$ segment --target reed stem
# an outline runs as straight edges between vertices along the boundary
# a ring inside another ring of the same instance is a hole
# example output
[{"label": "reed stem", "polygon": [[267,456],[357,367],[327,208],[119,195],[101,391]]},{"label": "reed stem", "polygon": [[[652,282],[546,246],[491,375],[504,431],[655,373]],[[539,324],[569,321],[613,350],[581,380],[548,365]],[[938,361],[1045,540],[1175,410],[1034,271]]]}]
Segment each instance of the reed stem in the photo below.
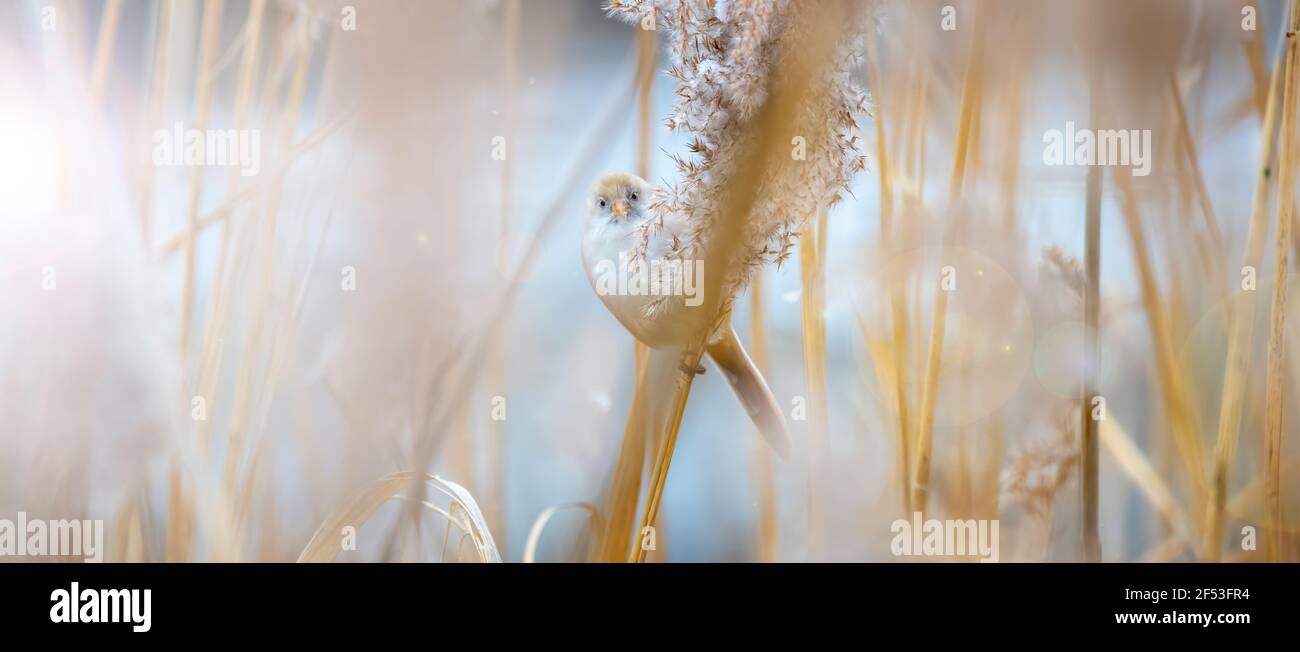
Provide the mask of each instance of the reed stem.
[{"label": "reed stem", "polygon": [[[1204,531],[1203,554],[1206,561],[1219,561],[1222,555],[1224,510],[1238,442],[1254,332],[1256,305],[1255,293],[1243,290],[1236,291],[1232,299],[1224,378],[1219,411],[1219,418],[1210,487],[1211,494]],[[1278,115],[1277,106],[1285,49],[1279,48],[1268,85],[1263,124],[1259,170],[1255,186],[1245,252],[1243,256],[1243,270],[1249,267],[1257,270],[1261,267],[1268,227],[1267,207]]]},{"label": "reed stem", "polygon": [[1267,357],[1264,424],[1264,473],[1266,481],[1265,504],[1268,517],[1268,554],[1271,561],[1282,561],[1282,531],[1280,453],[1282,441],[1282,421],[1286,316],[1287,281],[1295,191],[1296,120],[1297,104],[1300,100],[1300,34],[1300,0],[1290,2],[1290,20],[1286,38],[1287,57],[1282,122],[1279,150],[1279,188],[1276,236],[1274,254],[1275,260]]}]

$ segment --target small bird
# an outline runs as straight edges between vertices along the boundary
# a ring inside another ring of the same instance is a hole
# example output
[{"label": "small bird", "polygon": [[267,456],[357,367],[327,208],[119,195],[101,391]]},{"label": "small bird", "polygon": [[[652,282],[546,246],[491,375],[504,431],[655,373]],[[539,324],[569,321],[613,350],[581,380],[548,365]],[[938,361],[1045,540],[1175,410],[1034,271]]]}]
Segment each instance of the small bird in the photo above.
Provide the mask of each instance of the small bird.
[{"label": "small bird", "polygon": [[[608,310],[638,340],[655,351],[683,351],[705,318],[702,300],[691,301],[691,287],[692,275],[704,271],[704,261],[685,259],[680,246],[688,238],[689,230],[684,217],[676,215],[655,216],[649,208],[653,187],[636,175],[614,172],[600,177],[591,189],[587,202],[582,248],[583,263],[590,283]],[[705,352],[727,379],[732,390],[762,435],[782,458],[788,458],[791,446],[782,411],[763,377],[743,347],[730,322],[711,336]],[[656,267],[673,272],[663,274],[664,283],[636,288],[634,283],[613,283],[609,278],[611,272],[634,277],[638,271],[653,274]],[[696,282],[694,290],[698,294],[703,284]],[[686,372],[704,373],[703,367]]]}]

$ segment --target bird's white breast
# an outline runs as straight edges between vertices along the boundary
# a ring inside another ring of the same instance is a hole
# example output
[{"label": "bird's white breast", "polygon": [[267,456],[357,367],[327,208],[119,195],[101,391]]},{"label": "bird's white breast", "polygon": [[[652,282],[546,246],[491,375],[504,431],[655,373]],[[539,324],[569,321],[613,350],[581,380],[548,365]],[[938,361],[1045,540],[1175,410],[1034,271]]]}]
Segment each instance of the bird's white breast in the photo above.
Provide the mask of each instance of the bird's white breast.
[{"label": "bird's white breast", "polygon": [[[653,295],[603,292],[597,282],[602,273],[607,273],[611,264],[616,270],[637,254],[642,236],[640,226],[646,220],[610,220],[600,214],[588,219],[582,245],[582,252],[587,275],[602,302],[627,330],[644,343],[654,348],[679,344],[681,328],[670,319],[647,316],[647,308],[661,297]],[[655,229],[648,241],[646,251],[648,260],[659,260],[672,250],[674,235],[682,239],[686,233],[678,221],[665,220],[663,227]]]}]

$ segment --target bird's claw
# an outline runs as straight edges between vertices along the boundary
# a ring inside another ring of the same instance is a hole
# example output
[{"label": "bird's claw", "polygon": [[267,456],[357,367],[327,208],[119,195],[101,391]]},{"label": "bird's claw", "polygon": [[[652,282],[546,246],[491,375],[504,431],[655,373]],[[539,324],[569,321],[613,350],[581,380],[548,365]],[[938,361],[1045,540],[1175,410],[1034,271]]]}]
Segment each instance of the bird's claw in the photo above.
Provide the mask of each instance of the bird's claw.
[{"label": "bird's claw", "polygon": [[698,364],[693,368],[683,361],[680,365],[680,368],[682,372],[688,375],[701,375],[705,373],[706,369],[702,364]]}]

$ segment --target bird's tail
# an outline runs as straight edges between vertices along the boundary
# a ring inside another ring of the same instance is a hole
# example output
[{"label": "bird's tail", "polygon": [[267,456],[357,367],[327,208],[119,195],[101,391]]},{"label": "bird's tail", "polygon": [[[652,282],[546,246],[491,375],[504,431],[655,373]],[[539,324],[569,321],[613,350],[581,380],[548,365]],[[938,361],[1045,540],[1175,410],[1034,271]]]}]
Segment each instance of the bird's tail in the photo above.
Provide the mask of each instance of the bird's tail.
[{"label": "bird's tail", "polygon": [[760,432],[782,459],[788,459],[791,449],[790,439],[781,409],[759,370],[746,352],[733,328],[728,324],[720,340],[706,347],[708,354],[729,382],[733,391]]}]

